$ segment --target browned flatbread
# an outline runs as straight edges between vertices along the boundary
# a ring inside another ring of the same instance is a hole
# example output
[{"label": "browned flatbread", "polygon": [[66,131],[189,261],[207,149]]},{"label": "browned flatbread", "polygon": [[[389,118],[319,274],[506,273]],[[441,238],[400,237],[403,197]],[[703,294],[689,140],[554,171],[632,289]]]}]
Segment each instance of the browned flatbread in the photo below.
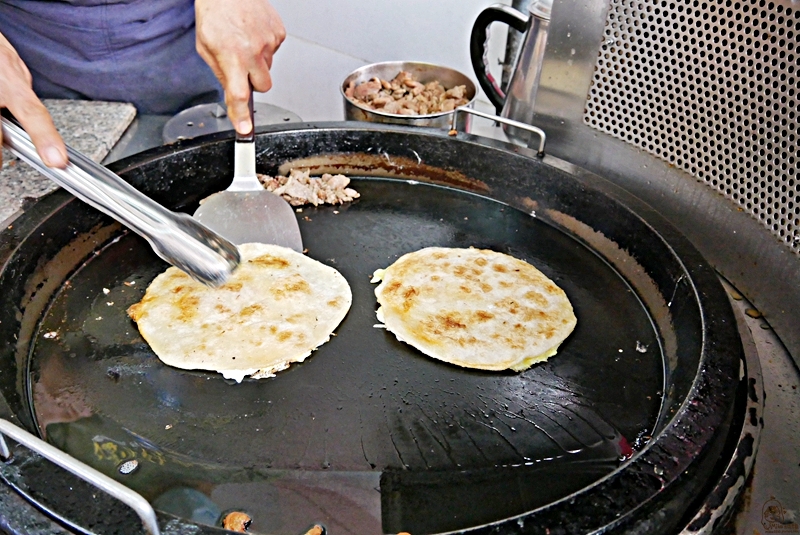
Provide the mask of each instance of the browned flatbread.
[{"label": "browned flatbread", "polygon": [[171,267],[154,279],[140,302],[130,307],[128,313],[136,321],[141,334],[164,363],[178,368],[212,370],[239,381],[245,376],[268,377],[309,356],[313,349],[326,342],[350,309],[352,297],[348,283],[338,271],[291,249],[266,244],[244,244],[240,245],[241,265],[221,288],[210,288],[195,281],[177,268]]},{"label": "browned flatbread", "polygon": [[520,371],[555,354],[559,346],[573,330],[577,321],[565,292],[532,265],[508,255],[488,250],[440,248],[433,247],[406,254],[386,269],[376,271],[373,282],[382,281],[375,291],[379,303],[378,318],[398,338],[432,357],[464,367],[491,370],[511,369]]}]

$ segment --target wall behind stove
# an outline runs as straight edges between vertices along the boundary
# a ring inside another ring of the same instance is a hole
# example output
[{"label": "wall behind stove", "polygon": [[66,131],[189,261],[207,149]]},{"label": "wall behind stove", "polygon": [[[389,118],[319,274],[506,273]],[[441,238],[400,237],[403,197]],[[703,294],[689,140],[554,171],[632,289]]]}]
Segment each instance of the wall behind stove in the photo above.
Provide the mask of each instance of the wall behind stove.
[{"label": "wall behind stove", "polygon": [[[379,61],[412,60],[441,64],[457,69],[475,80],[469,57],[469,37],[473,22],[479,13],[498,0],[402,0],[390,2],[385,0],[326,0],[322,1],[270,0],[278,11],[287,29],[288,36],[275,58],[272,71],[274,87],[269,93],[256,95],[256,100],[273,104],[295,112],[307,121],[343,120],[343,106],[338,87],[349,73],[361,66]],[[495,23],[491,31],[489,59],[499,80],[500,70],[498,62],[504,55],[506,27]],[[481,109],[493,110],[485,96],[480,93]],[[500,3],[511,4],[506,0]]]}]

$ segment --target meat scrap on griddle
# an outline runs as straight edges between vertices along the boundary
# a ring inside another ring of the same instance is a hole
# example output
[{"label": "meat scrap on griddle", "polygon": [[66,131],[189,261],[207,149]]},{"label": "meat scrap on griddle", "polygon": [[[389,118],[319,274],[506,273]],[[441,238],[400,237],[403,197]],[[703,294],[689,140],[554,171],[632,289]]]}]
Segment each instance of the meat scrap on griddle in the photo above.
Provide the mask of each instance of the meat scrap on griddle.
[{"label": "meat scrap on griddle", "polygon": [[261,174],[257,175],[259,180],[267,190],[279,195],[293,206],[301,206],[307,204],[311,204],[315,206],[322,204],[341,204],[351,201],[361,196],[358,192],[348,186],[350,182],[349,178],[341,174],[333,175],[326,173],[319,177],[311,177],[309,171],[293,169],[288,176],[279,176],[273,177]]}]

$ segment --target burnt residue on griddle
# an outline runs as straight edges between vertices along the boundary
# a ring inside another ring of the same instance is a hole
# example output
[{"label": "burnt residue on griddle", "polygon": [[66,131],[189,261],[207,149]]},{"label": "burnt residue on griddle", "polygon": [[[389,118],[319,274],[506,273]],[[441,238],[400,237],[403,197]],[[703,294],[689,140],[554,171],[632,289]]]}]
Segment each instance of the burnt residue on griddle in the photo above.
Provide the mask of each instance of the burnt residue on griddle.
[{"label": "burnt residue on griddle", "polygon": [[428,182],[457,187],[480,193],[490,193],[491,189],[484,181],[469,177],[459,170],[447,169],[426,164],[420,160],[389,153],[378,149],[376,154],[362,153],[331,154],[299,159],[286,162],[279,167],[280,174],[287,174],[293,169],[308,170],[313,175],[320,175],[324,173],[398,178]]}]

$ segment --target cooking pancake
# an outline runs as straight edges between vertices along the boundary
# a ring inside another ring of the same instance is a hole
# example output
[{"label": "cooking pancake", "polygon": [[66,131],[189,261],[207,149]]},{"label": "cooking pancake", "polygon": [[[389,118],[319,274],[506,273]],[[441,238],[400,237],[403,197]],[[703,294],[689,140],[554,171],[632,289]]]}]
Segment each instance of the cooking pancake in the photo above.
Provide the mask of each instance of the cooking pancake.
[{"label": "cooking pancake", "polygon": [[372,282],[382,281],[375,291],[379,305],[378,318],[398,338],[434,358],[464,367],[491,370],[523,370],[556,354],[558,347],[574,329],[577,321],[565,292],[532,265],[508,255],[488,250],[431,247],[407,254],[386,269],[376,271]]},{"label": "cooking pancake", "polygon": [[347,313],[353,299],[348,283],[338,271],[291,249],[272,245],[251,243],[240,245],[241,264],[225,284],[217,289],[202,285],[175,267],[171,267],[154,279],[141,301],[128,309],[129,316],[135,320],[141,334],[164,363],[179,368],[217,371],[240,382],[245,376],[268,377],[309,356],[312,350],[329,340],[331,334]]}]

